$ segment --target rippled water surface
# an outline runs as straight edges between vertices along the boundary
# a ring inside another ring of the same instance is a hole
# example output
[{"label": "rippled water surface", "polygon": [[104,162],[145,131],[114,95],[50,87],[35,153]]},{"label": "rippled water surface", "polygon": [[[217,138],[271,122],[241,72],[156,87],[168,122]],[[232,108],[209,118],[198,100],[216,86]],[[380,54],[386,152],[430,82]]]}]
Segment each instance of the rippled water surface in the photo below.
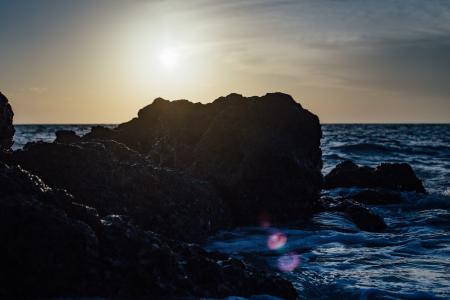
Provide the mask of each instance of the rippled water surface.
[{"label": "rippled water surface", "polygon": [[[323,213],[316,215],[310,224],[295,227],[275,228],[242,228],[217,234],[206,245],[207,249],[225,252],[281,274],[292,281],[303,299],[450,299],[450,125],[323,125],[324,136],[322,144],[325,174],[339,162],[345,159],[353,159],[357,164],[375,165],[381,162],[406,162],[410,163],[429,191],[428,195],[405,194],[407,201],[403,204],[371,207],[384,218],[389,228],[384,233],[370,233],[361,231],[353,224],[338,214],[332,213]],[[40,139],[50,141],[54,139],[54,131],[61,129],[72,129],[81,134],[87,132],[90,126],[17,126],[15,149],[21,147],[26,141]],[[330,191],[332,195],[340,191]]]}]

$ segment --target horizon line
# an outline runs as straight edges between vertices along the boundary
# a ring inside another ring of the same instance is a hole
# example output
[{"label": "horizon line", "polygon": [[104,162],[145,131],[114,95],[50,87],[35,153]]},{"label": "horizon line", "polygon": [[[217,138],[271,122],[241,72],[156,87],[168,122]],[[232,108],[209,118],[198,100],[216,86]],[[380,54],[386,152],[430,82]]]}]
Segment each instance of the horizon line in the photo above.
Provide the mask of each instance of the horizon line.
[{"label": "horizon line", "polygon": [[[320,125],[450,125],[450,122],[324,122]],[[15,126],[59,126],[57,125],[65,126],[75,126],[79,125],[83,126],[94,125],[92,126],[101,125],[119,125],[125,122],[117,123],[75,123],[19,123],[13,124]]]}]

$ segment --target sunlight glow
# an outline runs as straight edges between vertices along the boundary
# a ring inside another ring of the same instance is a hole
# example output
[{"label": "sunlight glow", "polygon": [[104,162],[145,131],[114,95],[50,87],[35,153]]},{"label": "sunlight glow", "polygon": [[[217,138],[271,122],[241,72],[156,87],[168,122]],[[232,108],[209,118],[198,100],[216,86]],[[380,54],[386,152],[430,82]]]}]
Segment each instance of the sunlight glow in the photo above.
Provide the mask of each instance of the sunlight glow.
[{"label": "sunlight glow", "polygon": [[164,67],[171,68],[177,65],[179,60],[179,55],[178,51],[174,48],[166,48],[162,50],[159,57],[160,62]]}]

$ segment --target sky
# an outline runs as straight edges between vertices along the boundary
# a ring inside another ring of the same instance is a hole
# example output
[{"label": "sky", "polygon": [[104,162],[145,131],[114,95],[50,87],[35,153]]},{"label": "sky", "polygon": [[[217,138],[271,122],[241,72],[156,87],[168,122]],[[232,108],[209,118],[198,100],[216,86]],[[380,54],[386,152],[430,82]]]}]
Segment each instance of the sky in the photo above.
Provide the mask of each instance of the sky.
[{"label": "sky", "polygon": [[135,117],[138,110],[159,96],[169,100],[182,99],[205,103],[233,92],[249,96],[278,91],[291,94],[302,106],[317,114],[323,123],[450,123],[450,0],[291,0],[269,1],[261,0],[229,1],[61,0],[0,0],[0,90],[9,98],[15,112],[15,123],[120,123]]}]

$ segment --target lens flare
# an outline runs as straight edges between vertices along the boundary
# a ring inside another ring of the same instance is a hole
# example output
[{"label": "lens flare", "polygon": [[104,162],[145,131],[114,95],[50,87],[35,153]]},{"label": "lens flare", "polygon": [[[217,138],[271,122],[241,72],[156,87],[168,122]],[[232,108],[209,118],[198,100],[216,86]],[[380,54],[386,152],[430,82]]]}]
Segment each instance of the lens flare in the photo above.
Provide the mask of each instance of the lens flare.
[{"label": "lens flare", "polygon": [[287,239],[286,235],[280,232],[278,232],[270,235],[267,240],[267,244],[268,248],[272,250],[276,250],[281,248],[286,244],[287,240]]},{"label": "lens flare", "polygon": [[295,253],[289,253],[279,257],[278,262],[278,267],[281,271],[286,272],[291,272],[296,269],[299,265],[300,264],[300,260],[299,256]]}]

